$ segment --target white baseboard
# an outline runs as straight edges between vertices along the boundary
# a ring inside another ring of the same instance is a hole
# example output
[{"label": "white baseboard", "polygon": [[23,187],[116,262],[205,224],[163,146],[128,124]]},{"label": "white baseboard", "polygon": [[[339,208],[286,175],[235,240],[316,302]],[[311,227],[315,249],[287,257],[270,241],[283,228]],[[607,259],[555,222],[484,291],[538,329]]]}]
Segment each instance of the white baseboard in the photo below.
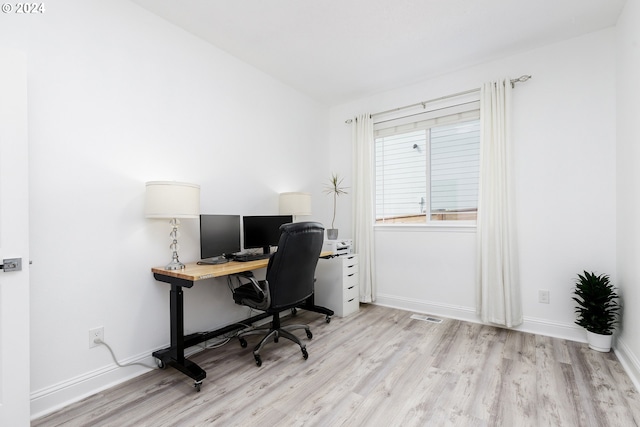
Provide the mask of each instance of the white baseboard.
[{"label": "white baseboard", "polygon": [[373,304],[393,308],[425,314],[429,314],[434,315],[477,323],[479,322],[475,314],[475,309],[467,307],[442,304],[440,303],[432,303],[426,301],[399,297],[388,295],[378,294]]},{"label": "white baseboard", "polygon": [[[150,371],[151,369],[138,365],[128,366],[123,368],[118,367],[115,363],[104,367],[53,385],[31,393],[30,397],[31,411],[31,420],[39,418],[92,395]],[[141,355],[130,358],[119,363],[123,364],[140,363],[154,367],[157,361],[151,356],[152,350]]]},{"label": "white baseboard", "polygon": [[[451,305],[406,298],[400,298],[395,296],[378,294],[375,304],[420,313],[446,317],[476,323],[483,323],[476,314],[475,307],[468,307]],[[529,317],[525,317],[523,324],[513,329],[525,332],[580,342],[586,342],[586,338],[583,329],[578,327],[573,323],[567,324]]]},{"label": "white baseboard", "polygon": [[579,342],[587,342],[585,330],[572,323],[551,322],[547,320],[530,317],[523,317],[523,324],[513,329],[524,332],[557,338]]},{"label": "white baseboard", "polygon": [[[139,376],[156,368],[157,360],[151,355],[154,351],[166,348],[171,344],[167,343],[165,346],[149,350],[134,356],[119,361],[120,365],[143,364],[149,367],[137,365],[120,367],[113,363],[101,368],[30,393],[30,404],[31,420],[37,419],[78,401]],[[218,340],[214,339],[185,349],[185,356],[189,357],[203,350],[207,344],[214,345]],[[271,319],[267,318],[254,323],[256,327],[268,323]],[[253,311],[249,309],[249,318],[252,315]],[[291,314],[286,313],[283,318]]]},{"label": "white baseboard", "polygon": [[635,355],[633,353],[622,339],[619,338],[615,340],[614,349],[615,354],[632,381],[637,391],[640,390],[640,359]]}]

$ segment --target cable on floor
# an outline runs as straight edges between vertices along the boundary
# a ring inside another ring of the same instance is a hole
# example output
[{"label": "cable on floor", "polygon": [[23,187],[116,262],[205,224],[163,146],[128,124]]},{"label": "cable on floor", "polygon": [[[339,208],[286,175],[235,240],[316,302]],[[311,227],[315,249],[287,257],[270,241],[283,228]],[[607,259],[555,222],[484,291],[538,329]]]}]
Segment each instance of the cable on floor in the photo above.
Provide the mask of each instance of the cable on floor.
[{"label": "cable on floor", "polygon": [[97,338],[94,341],[96,344],[103,345],[108,349],[112,357],[115,364],[119,367],[125,367],[134,366],[136,365],[141,366],[152,369],[157,369],[157,366],[151,366],[143,363],[137,362],[129,363],[125,364],[121,364],[117,359],[114,352],[110,346],[105,342]]}]

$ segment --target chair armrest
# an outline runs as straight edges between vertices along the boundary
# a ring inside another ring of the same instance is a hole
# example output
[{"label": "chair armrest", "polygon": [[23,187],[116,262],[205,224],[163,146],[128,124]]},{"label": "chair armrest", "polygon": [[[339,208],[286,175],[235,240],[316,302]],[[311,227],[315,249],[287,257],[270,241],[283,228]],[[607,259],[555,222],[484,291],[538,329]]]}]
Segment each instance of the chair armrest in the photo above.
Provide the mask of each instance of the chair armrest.
[{"label": "chair armrest", "polygon": [[[265,310],[271,305],[271,299],[268,282],[266,280],[260,281],[256,279],[252,272],[244,272],[235,274],[231,275],[235,277],[239,285],[236,288],[250,284],[261,299],[261,301],[255,301],[247,304],[261,310]],[[235,289],[231,283],[231,277],[228,275],[230,288],[233,293]],[[241,279],[246,279],[246,282],[245,282]]]}]

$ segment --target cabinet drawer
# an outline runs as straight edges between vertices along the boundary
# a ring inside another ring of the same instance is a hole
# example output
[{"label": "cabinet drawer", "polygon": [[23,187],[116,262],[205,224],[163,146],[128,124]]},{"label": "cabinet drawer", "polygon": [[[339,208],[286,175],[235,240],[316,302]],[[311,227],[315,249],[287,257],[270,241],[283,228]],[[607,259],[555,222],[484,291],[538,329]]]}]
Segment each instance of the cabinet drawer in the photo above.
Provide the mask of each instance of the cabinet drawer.
[{"label": "cabinet drawer", "polygon": [[347,289],[345,288],[351,287],[355,285],[357,286],[359,283],[359,272],[355,272],[348,275],[345,275],[343,279],[343,288]]},{"label": "cabinet drawer", "polygon": [[344,303],[343,308],[342,317],[344,317],[356,312],[359,310],[359,298],[356,297]]},{"label": "cabinet drawer", "polygon": [[359,286],[356,284],[344,289],[343,296],[345,304],[346,303],[354,299],[358,300],[359,298]]},{"label": "cabinet drawer", "polygon": [[358,261],[358,256],[356,255],[349,255],[345,256],[342,256],[341,259],[343,267],[345,270],[350,269],[354,269],[354,267],[357,271]]},{"label": "cabinet drawer", "polygon": [[344,277],[346,277],[355,273],[359,273],[359,266],[356,262],[356,264],[346,265],[343,268],[342,273]]}]

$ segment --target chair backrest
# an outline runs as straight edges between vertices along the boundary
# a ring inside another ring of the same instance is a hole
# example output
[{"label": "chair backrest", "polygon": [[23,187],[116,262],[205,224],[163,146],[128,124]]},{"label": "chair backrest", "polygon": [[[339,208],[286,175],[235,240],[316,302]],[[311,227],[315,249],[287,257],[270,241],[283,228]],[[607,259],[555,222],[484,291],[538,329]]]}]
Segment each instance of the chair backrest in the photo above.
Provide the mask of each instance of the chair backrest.
[{"label": "chair backrest", "polygon": [[303,301],[313,294],[316,267],[322,247],[324,236],[324,227],[318,222],[299,222],[282,225],[277,252],[273,254],[269,261],[266,278],[269,284],[269,289],[271,297],[271,308],[277,309],[295,305]]}]

